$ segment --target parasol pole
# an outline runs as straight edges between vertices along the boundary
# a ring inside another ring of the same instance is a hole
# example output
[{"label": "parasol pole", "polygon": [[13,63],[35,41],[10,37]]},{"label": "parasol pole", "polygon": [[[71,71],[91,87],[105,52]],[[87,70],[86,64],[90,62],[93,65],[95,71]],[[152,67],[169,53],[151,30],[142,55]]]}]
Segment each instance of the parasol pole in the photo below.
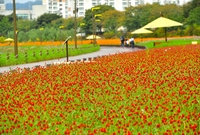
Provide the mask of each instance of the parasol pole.
[{"label": "parasol pole", "polygon": [[167,42],[167,36],[166,27],[164,28],[165,32],[165,42]]}]

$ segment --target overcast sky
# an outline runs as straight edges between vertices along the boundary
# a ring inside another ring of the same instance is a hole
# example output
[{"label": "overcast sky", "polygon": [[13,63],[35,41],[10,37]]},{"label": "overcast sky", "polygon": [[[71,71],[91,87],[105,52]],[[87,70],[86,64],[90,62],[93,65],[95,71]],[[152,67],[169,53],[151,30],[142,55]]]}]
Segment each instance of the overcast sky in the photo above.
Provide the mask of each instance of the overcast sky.
[{"label": "overcast sky", "polygon": [[[34,0],[15,0],[16,3],[24,3],[30,1],[36,1]],[[13,3],[13,0],[4,0],[5,3]]]}]

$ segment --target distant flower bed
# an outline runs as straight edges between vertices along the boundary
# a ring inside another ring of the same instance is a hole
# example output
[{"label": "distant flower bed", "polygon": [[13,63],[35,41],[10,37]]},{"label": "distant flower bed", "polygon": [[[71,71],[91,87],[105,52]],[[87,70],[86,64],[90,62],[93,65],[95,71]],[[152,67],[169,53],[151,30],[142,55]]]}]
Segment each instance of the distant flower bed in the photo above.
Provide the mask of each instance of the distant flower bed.
[{"label": "distant flower bed", "polygon": [[[40,42],[36,41],[38,42],[19,42],[18,45],[21,46],[25,46],[29,45],[28,46],[35,45],[42,46],[40,45],[44,46],[48,46],[50,45],[54,46],[61,45],[65,42],[63,41],[46,41]],[[97,39],[97,44],[100,45],[119,45],[120,47],[120,39]],[[165,38],[135,38],[135,42],[137,43],[138,42],[142,42],[156,40],[162,40]],[[93,44],[93,40],[79,40],[81,39],[77,40],[77,44],[79,45],[86,44]],[[11,43],[5,42],[7,43],[0,43],[0,46],[7,46]],[[72,40],[69,40],[68,44],[74,44],[76,43]],[[183,37],[172,37],[175,38],[185,38]],[[14,42],[12,42],[11,44],[13,47],[14,43]],[[190,37],[185,37],[188,38]],[[126,39],[128,39],[127,37]]]},{"label": "distant flower bed", "polygon": [[199,125],[200,107],[199,109],[200,89],[200,45],[190,45],[188,46],[170,47],[159,49],[151,49],[143,51],[124,53],[102,57],[93,62],[87,63],[86,62],[70,64],[64,64],[42,68],[36,68],[30,71],[15,72],[13,73],[0,75],[0,82],[1,98],[0,103],[1,107],[0,124],[0,134],[11,134],[15,135],[30,134],[53,134],[70,135],[68,134],[83,135],[105,134],[112,135],[120,134],[127,135],[150,135],[189,134],[194,135],[200,134]]}]

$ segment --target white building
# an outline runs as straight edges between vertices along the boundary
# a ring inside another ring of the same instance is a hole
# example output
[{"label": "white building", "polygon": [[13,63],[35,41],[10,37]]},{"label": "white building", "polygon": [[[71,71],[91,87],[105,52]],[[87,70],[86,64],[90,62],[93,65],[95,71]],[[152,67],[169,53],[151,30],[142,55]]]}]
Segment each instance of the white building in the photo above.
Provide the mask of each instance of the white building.
[{"label": "white building", "polygon": [[[31,9],[25,10],[16,10],[16,14],[17,18],[28,19],[36,19],[40,16],[45,13],[49,13],[48,12],[46,9],[46,5],[33,5],[32,7],[32,11]],[[6,8],[4,0],[0,0],[0,14],[3,15],[7,15],[5,16],[12,14],[13,12],[13,10],[6,10]]]},{"label": "white building", "polygon": [[0,15],[2,11],[3,13],[5,11],[5,7],[4,0],[0,0]]},{"label": "white building", "polygon": [[[74,11],[75,3],[78,10],[77,15],[77,17],[84,17],[85,13],[86,10],[98,5],[105,5],[103,4],[109,5],[113,7],[117,10],[120,11],[124,11],[126,7],[132,6],[136,6],[146,4],[160,3],[162,5],[167,4],[171,4],[173,3],[178,5],[182,5],[192,0],[42,0],[42,4],[44,5],[36,5],[32,6],[32,10],[16,10],[16,13],[18,17],[21,17],[25,19],[36,19],[40,16],[45,13],[55,13],[60,15],[64,18],[74,17]],[[8,15],[12,13],[12,11],[7,10],[6,12],[5,7],[5,5],[4,0],[0,0],[0,14],[4,15]]]},{"label": "white building", "polygon": [[46,5],[46,11],[47,9],[49,13],[56,13],[62,15],[63,18],[66,18],[74,16],[73,10],[74,12],[75,2],[78,9],[77,16],[80,17],[84,17],[85,13],[86,10],[98,5],[102,5],[104,4],[109,5],[120,11],[124,11],[126,7],[131,6],[136,6],[149,3],[147,4],[159,3],[162,5],[167,4],[171,4],[173,3],[178,5],[182,5],[191,0],[43,0],[43,5]]}]

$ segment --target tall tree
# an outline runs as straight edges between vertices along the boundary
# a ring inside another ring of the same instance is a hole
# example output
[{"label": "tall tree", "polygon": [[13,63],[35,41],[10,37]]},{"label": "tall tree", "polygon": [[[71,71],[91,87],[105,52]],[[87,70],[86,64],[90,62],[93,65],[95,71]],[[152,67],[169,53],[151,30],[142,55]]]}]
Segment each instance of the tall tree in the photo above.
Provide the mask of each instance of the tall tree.
[{"label": "tall tree", "polygon": [[142,27],[148,23],[152,21],[161,16],[175,20],[181,22],[183,22],[182,12],[183,12],[181,7],[177,7],[179,6],[173,4],[165,5],[154,4],[150,5],[151,4],[145,4],[147,5],[143,5],[135,7],[130,7],[126,9],[125,14],[125,19],[124,23],[127,28],[128,28],[128,31],[137,29]]},{"label": "tall tree", "polygon": [[3,16],[0,22],[0,35],[5,36],[7,35],[8,31],[12,30],[13,27],[12,26],[10,22],[9,21],[8,17],[4,16],[4,18]]},{"label": "tall tree", "polygon": [[19,32],[22,31],[26,32],[31,29],[34,29],[36,26],[36,21],[32,20],[34,21],[30,20],[25,20],[21,19],[17,21],[17,28]]},{"label": "tall tree", "polygon": [[[94,8],[98,7],[101,9],[95,10],[92,11],[92,8],[90,9],[86,10],[84,19],[83,20],[83,21],[85,24],[84,28],[83,28],[87,34],[90,33],[92,33],[93,27],[93,20],[92,20],[95,14],[102,14],[107,11],[109,10],[113,10],[115,9],[111,6],[105,5],[100,5],[93,7]],[[100,23],[96,26],[100,29],[102,28],[102,27],[101,23]]]},{"label": "tall tree", "polygon": [[115,10],[109,10],[103,13],[101,18],[102,20],[102,24],[106,30],[107,31],[117,32],[116,31],[116,29],[121,26],[123,25],[124,17],[125,19],[124,14],[124,12],[122,12]]},{"label": "tall tree", "polygon": [[186,21],[187,25],[194,25],[195,24],[200,25],[200,7],[196,7],[196,8],[190,11],[189,16]]},{"label": "tall tree", "polygon": [[183,14],[184,18],[185,18],[189,17],[190,11],[196,8],[196,7],[200,7],[200,0],[193,0],[183,5]]},{"label": "tall tree", "polygon": [[57,19],[61,18],[61,16],[56,14],[48,14],[46,13],[44,14],[39,17],[38,16],[36,28],[43,27],[45,27],[49,25],[47,24],[51,24],[52,21]]}]

